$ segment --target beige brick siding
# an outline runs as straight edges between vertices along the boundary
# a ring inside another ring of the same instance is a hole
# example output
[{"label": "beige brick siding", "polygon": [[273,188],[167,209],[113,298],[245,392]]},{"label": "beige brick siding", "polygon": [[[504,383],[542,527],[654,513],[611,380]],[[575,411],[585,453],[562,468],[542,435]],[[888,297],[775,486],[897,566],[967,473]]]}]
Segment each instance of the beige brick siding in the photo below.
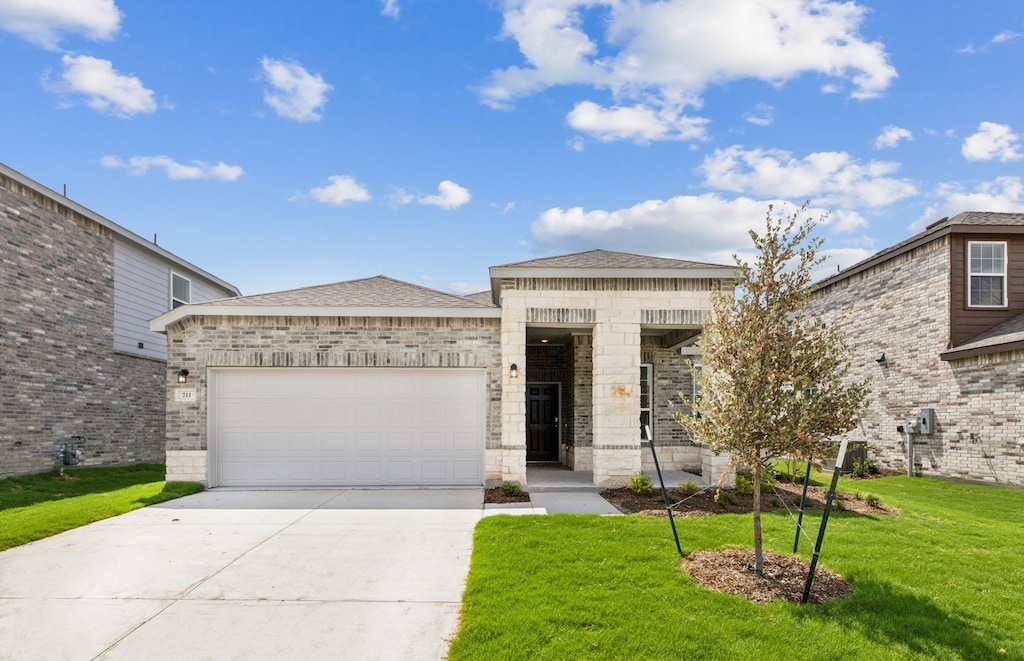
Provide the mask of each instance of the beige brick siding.
[{"label": "beige brick siding", "polygon": [[[497,319],[423,318],[243,317],[198,316],[184,319],[168,327],[167,408],[167,455],[182,451],[207,449],[207,369],[213,367],[401,367],[485,368],[486,372],[488,399],[486,430],[486,448],[500,449],[501,370],[499,348],[499,323]],[[188,387],[197,389],[195,403],[174,402],[175,374],[182,366],[190,371]]]},{"label": "beige brick siding", "polygon": [[[858,429],[848,435],[851,440],[865,440],[885,468],[906,471],[906,438],[895,430],[908,417],[919,416],[921,408],[935,408],[937,433],[914,436],[916,474],[1024,485],[1024,457],[1020,443],[1024,436],[1024,354],[1016,352],[945,362],[938,358],[949,342],[949,237],[940,238],[821,290],[810,309],[826,323],[840,323],[854,349],[853,377],[872,377],[870,403]],[[882,364],[874,359],[883,351],[887,360]]]},{"label": "beige brick siding", "polygon": [[19,183],[0,174],[0,358],[0,477],[48,470],[56,467],[55,441],[77,434],[86,437],[82,466],[163,460],[165,371],[164,363],[113,352],[113,232]]}]

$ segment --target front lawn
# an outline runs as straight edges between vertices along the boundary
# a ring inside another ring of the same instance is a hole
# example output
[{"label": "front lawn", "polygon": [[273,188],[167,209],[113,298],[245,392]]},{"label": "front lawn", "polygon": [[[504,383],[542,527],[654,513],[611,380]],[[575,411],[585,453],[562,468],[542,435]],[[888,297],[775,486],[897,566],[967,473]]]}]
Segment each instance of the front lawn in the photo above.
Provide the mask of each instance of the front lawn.
[{"label": "front lawn", "polygon": [[141,464],[123,467],[83,468],[65,471],[65,477],[61,478],[57,471],[0,480],[0,551],[149,505],[170,500],[201,491],[203,486],[193,483],[165,483],[163,464]]},{"label": "front lawn", "polygon": [[[763,605],[701,588],[682,570],[666,518],[638,516],[609,517],[564,515],[488,517],[481,521],[475,534],[472,564],[464,597],[461,628],[450,650],[450,659],[778,659],[1024,659],[1024,550],[1024,491],[916,478],[894,477],[860,482],[843,481],[843,489],[878,495],[884,504],[898,507],[901,516],[832,513],[820,563],[853,583],[850,597],[820,606],[800,606],[779,602]],[[730,546],[751,547],[751,515],[728,514],[676,520],[684,553]],[[796,525],[785,511],[764,515],[765,550],[789,554]],[[816,535],[820,512],[804,518],[812,539]],[[813,543],[803,540],[800,554],[808,559]]]}]

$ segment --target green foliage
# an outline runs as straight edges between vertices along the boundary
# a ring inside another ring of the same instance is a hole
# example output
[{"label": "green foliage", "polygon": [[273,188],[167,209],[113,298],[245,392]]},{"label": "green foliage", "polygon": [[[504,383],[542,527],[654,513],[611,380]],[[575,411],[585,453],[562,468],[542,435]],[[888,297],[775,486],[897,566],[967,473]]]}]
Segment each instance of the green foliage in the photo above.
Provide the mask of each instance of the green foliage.
[{"label": "green foliage", "polygon": [[861,478],[879,474],[879,465],[875,459],[869,457],[867,458],[857,458],[853,460],[852,477]]},{"label": "green foliage", "polygon": [[149,505],[202,491],[202,485],[187,482],[165,483],[163,464],[143,464],[123,467],[80,468],[66,470],[63,478],[58,471],[0,480],[0,551]]},{"label": "green foliage", "polygon": [[[872,490],[901,512],[900,516],[832,514],[818,567],[841,573],[855,588],[849,597],[821,606],[798,606],[784,603],[754,604],[741,597],[714,592],[692,581],[681,563],[664,517],[558,515],[484,518],[476,529],[458,630],[448,657],[453,661],[489,661],[501,659],[582,659],[598,661],[626,659],[817,659],[925,661],[967,659],[1024,659],[1024,609],[1020,608],[1024,566],[1020,561],[1020,536],[1024,526],[1024,490],[898,476],[872,480]],[[750,514],[723,514],[712,517],[675,518],[684,555],[707,549],[750,548]],[[785,510],[765,515],[765,549],[784,554],[792,552],[794,523]],[[809,511],[803,520],[808,532],[817,531],[821,512]],[[813,544],[801,541],[801,556],[809,561]],[[863,483],[841,479],[841,488],[862,488]]]},{"label": "green foliage", "polygon": [[515,497],[522,494],[522,490],[518,483],[510,481],[503,481],[499,487],[504,494],[509,497]]},{"label": "green foliage", "polygon": [[694,495],[700,491],[700,487],[690,479],[679,483],[677,490],[682,494],[688,496]]},{"label": "green foliage", "polygon": [[714,500],[718,506],[724,508],[735,504],[736,500],[734,493],[731,491],[723,489],[717,489]]},{"label": "green foliage", "polygon": [[752,477],[750,473],[737,473],[735,477],[735,490],[738,495],[752,495],[754,490]]},{"label": "green foliage", "polygon": [[631,478],[629,486],[630,490],[639,495],[646,495],[651,493],[654,491],[651,478],[643,473],[638,473]]},{"label": "green foliage", "polygon": [[[818,222],[800,218],[807,212],[807,203],[788,218],[777,217],[769,205],[763,234],[749,231],[757,254],[752,265],[736,256],[738,292],[718,291],[712,293],[713,314],[701,333],[702,369],[695,374],[701,391],[688,413],[676,412],[676,419],[696,439],[709,445],[715,452],[731,454],[738,465],[752,466],[755,484],[773,460],[788,456],[824,456],[827,440],[855,428],[868,395],[867,382],[851,378],[851,351],[837,324],[826,325],[806,314],[813,288],[813,269],[823,261],[817,254],[822,239],[811,236]],[[754,508],[755,570],[762,571],[759,495]]]},{"label": "green foliage", "polygon": [[878,508],[882,506],[882,502],[880,497],[874,494],[867,494],[865,497],[865,503],[872,507]]}]

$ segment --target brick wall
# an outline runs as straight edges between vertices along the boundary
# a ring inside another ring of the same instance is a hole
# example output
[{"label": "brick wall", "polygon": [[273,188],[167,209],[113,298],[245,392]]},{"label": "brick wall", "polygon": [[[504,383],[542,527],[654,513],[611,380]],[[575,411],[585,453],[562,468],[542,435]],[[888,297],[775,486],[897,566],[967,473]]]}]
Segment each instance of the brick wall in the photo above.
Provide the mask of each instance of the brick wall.
[{"label": "brick wall", "polygon": [[[500,328],[498,319],[285,317],[188,317],[168,327],[168,361],[165,379],[167,403],[167,448],[169,452],[207,450],[207,399],[206,368],[213,367],[460,367],[486,369],[488,397],[486,448],[497,450],[500,446],[501,367],[499,350]],[[189,387],[197,390],[195,403],[174,402],[177,369],[189,369]]]},{"label": "brick wall", "polygon": [[[906,437],[895,430],[908,417],[919,415],[921,407],[935,408],[937,433],[915,436],[915,474],[1017,484],[1024,484],[1024,457],[1020,443],[1024,436],[1024,354],[1016,352],[945,362],[938,358],[949,342],[949,237],[943,237],[819,291],[810,309],[827,323],[840,323],[854,349],[853,371],[855,378],[871,377],[871,398],[858,429],[848,434],[851,440],[867,440],[873,454],[885,468],[906,471]],[[874,359],[884,351],[886,361],[880,364]]]},{"label": "brick wall", "polygon": [[164,428],[164,363],[113,353],[113,236],[111,231],[19,183],[0,175],[0,338],[0,477],[48,470],[56,467],[55,441],[73,435],[85,436],[83,465],[112,464],[162,460]]}]

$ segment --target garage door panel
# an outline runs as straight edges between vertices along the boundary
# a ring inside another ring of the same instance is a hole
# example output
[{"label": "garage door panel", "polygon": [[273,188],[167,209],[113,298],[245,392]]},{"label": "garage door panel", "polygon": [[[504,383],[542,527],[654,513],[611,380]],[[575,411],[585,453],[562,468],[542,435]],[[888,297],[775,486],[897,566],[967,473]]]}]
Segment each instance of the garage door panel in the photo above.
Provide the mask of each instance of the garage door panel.
[{"label": "garage door panel", "polygon": [[215,369],[210,391],[211,431],[211,456],[217,464],[215,483],[225,486],[483,484],[483,466],[485,390],[482,370],[373,368],[367,369],[270,368],[241,370]]}]

